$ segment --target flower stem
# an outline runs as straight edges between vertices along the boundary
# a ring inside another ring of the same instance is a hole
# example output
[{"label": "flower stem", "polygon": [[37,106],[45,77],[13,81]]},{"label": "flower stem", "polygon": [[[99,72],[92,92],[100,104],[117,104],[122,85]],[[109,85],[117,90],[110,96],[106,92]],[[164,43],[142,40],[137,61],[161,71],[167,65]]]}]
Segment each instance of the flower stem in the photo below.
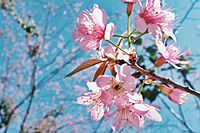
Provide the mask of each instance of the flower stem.
[{"label": "flower stem", "polygon": [[136,30],[136,29],[135,27],[134,29],[129,35],[130,37],[133,33],[134,35],[134,33]]},{"label": "flower stem", "polygon": [[121,48],[111,41],[109,40],[105,40],[114,46],[115,47],[119,49],[126,54],[129,55],[128,53]]},{"label": "flower stem", "polygon": [[149,71],[153,71],[157,66],[155,65],[149,69]]},{"label": "flower stem", "polygon": [[134,38],[134,42],[135,41],[147,33],[149,32],[147,31],[146,31],[142,33],[138,36]]},{"label": "flower stem", "polygon": [[128,47],[130,48],[131,47],[130,44],[130,34],[129,36],[130,32],[130,21],[131,15],[128,15],[127,25],[127,29],[128,39]]},{"label": "flower stem", "polygon": [[143,81],[137,93],[140,94],[141,94],[141,92],[144,86],[144,81]]},{"label": "flower stem", "polygon": [[113,37],[118,37],[127,38],[127,36],[118,35],[114,34],[116,35],[113,35]]}]

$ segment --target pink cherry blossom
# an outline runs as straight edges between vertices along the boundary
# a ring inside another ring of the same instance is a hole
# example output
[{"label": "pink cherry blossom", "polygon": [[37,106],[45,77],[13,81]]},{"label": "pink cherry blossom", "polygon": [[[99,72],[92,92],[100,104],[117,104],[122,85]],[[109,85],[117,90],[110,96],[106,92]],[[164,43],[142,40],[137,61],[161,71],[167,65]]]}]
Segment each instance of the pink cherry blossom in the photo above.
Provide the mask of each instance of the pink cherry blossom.
[{"label": "pink cherry blossom", "polygon": [[134,21],[135,25],[137,30],[142,33],[148,30],[149,33],[152,34],[153,37],[157,38],[161,38],[162,36],[162,31],[167,35],[172,37],[175,42],[176,40],[176,38],[174,34],[173,33],[173,27],[174,27],[173,23],[175,19],[175,15],[169,9],[165,9],[161,8],[160,4],[160,0],[147,0],[144,9],[139,3],[140,8],[140,12],[139,13],[136,17]]},{"label": "pink cherry blossom", "polygon": [[98,48],[100,44],[99,44],[101,40],[106,39],[104,40],[109,40],[115,31],[115,25],[112,23],[110,23],[105,26],[106,20],[106,14],[104,10],[99,8],[97,4],[96,3],[93,7],[92,12],[87,11],[83,11],[79,16],[77,20],[77,24],[74,31],[72,36],[74,40],[78,42],[83,50],[90,50]]},{"label": "pink cherry blossom", "polygon": [[116,71],[117,73],[116,78],[111,77],[106,75],[102,75],[97,78],[96,82],[99,87],[104,89],[103,94],[102,94],[104,98],[102,98],[106,101],[104,103],[108,105],[110,105],[114,103],[117,104],[123,104],[127,102],[128,100],[127,94],[132,91],[135,90],[137,82],[137,80],[133,77],[132,76],[130,72],[131,70],[131,68],[125,64],[123,64],[122,66],[121,64],[119,71],[116,67]]},{"label": "pink cherry blossom", "polygon": [[[121,60],[127,61],[127,63],[129,59],[129,55],[125,54],[121,51],[117,51],[115,54],[115,50],[114,47],[110,46],[104,46],[106,47],[102,47],[99,54],[101,59],[104,60],[108,60],[108,58],[116,59]],[[123,50],[126,51],[128,53],[130,52],[126,49]]]},{"label": "pink cherry blossom", "polygon": [[141,128],[145,120],[145,118],[152,120],[158,121],[162,121],[162,116],[161,118],[160,114],[156,111],[161,108],[159,108],[145,103],[143,103],[143,100],[141,96],[137,94],[132,95],[131,96],[129,92],[130,103],[127,104],[122,106],[117,106],[117,109],[112,113],[110,115],[106,114],[106,116],[110,117],[115,114],[117,115],[113,123],[112,127],[114,131],[116,131],[122,128],[126,125],[128,125],[132,127],[134,127],[138,130]]},{"label": "pink cherry blossom", "polygon": [[160,90],[166,94],[171,101],[177,104],[181,104],[185,103],[185,102],[187,98],[186,98],[188,94],[188,93],[179,89],[174,88],[163,85],[160,87]]},{"label": "pink cherry blossom", "polygon": [[160,66],[161,65],[165,62],[167,62],[174,66],[175,68],[180,69],[182,68],[176,65],[177,64],[188,64],[188,61],[182,61],[178,60],[179,56],[181,55],[178,48],[173,44],[171,44],[165,47],[165,44],[161,41],[157,41],[157,45],[158,47],[159,53],[161,56],[156,62],[157,64],[161,64],[157,66]]},{"label": "pink cherry blossom", "polygon": [[77,98],[77,102],[78,104],[89,105],[93,105],[93,106],[90,110],[92,119],[96,121],[100,120],[103,116],[106,108],[103,102],[102,101],[102,92],[100,88],[98,87],[97,86],[95,82],[87,82],[87,85],[90,90],[92,90],[92,92],[86,93],[83,95]]}]

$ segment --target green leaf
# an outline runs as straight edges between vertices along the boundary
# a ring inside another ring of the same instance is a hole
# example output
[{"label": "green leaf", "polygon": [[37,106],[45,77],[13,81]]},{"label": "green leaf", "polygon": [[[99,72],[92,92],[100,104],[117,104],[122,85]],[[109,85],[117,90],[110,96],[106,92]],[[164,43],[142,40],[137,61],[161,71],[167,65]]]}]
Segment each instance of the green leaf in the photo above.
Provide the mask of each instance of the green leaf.
[{"label": "green leaf", "polygon": [[139,38],[133,43],[136,45],[140,46],[142,44],[142,40],[143,39]]},{"label": "green leaf", "polygon": [[63,78],[69,77],[77,73],[78,73],[78,72],[93,66],[102,62],[104,61],[97,59],[91,59],[89,60],[88,60],[83,63],[72,71],[72,72],[68,74]]},{"label": "green leaf", "polygon": [[157,53],[157,49],[155,45],[154,45],[147,47],[146,50],[150,55],[155,55]]},{"label": "green leaf", "polygon": [[151,102],[153,102],[157,97],[160,92],[158,88],[155,86],[154,86],[152,90],[150,89],[144,90],[143,88],[142,93],[143,97],[147,99]]}]

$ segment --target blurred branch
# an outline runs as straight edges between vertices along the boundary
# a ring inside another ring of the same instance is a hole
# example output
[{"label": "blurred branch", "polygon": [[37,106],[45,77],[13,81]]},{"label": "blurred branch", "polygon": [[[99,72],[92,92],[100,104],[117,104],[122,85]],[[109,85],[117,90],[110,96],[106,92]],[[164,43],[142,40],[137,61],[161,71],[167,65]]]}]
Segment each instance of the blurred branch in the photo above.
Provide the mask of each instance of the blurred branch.
[{"label": "blurred branch", "polygon": [[[188,17],[191,12],[196,4],[198,4],[196,3],[200,1],[198,0],[194,0],[196,1],[193,1],[189,8],[186,12],[184,16],[179,23],[182,24],[183,24],[183,23]],[[174,31],[176,35],[176,31],[179,29],[175,29]]]},{"label": "blurred branch", "polygon": [[148,71],[142,68],[134,61],[130,61],[130,63],[128,63],[124,61],[120,62],[122,63],[126,63],[139,72],[143,75],[144,75],[154,80],[157,80],[162,82],[168,84],[172,85],[173,87],[179,89],[183,91],[185,91],[198,97],[199,99],[200,97],[200,92],[194,90],[188,87],[184,86],[181,85],[169,79],[162,77],[150,72],[151,71]]},{"label": "blurred branch", "polygon": [[196,133],[192,130],[194,129],[190,129],[192,128],[190,127],[189,126],[185,120],[181,118],[180,114],[179,116],[177,112],[175,112],[175,110],[168,105],[164,100],[163,98],[159,97],[159,98],[164,105],[173,116],[178,120],[179,120],[180,123],[184,125],[186,129],[189,129],[187,130],[191,133]]}]

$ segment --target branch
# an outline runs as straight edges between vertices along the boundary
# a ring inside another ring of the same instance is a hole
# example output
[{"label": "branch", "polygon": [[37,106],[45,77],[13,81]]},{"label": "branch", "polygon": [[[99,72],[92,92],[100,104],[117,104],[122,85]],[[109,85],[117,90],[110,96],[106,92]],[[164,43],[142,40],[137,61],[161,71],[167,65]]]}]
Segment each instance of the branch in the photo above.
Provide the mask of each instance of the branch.
[{"label": "branch", "polygon": [[183,119],[182,120],[181,115],[180,117],[176,111],[175,113],[175,110],[170,107],[164,100],[164,98],[163,100],[160,96],[159,98],[164,105],[168,110],[176,119],[180,121],[180,123],[184,125],[185,127],[186,128],[187,128],[190,133],[194,133],[193,129],[191,129],[191,128],[186,122],[183,117]]},{"label": "branch", "polygon": [[163,82],[163,83],[172,85],[174,88],[179,89],[183,91],[185,91],[191,94],[197,96],[200,100],[200,92],[194,90],[186,86],[183,86],[167,78],[162,77],[156,74],[152,73],[151,72],[144,69],[139,66],[134,60],[130,60],[130,63],[126,62],[123,60],[118,60],[120,61],[116,61],[120,64],[122,63],[122,64],[126,63],[137,71],[141,73],[141,74],[146,76],[154,80],[157,80]]}]

